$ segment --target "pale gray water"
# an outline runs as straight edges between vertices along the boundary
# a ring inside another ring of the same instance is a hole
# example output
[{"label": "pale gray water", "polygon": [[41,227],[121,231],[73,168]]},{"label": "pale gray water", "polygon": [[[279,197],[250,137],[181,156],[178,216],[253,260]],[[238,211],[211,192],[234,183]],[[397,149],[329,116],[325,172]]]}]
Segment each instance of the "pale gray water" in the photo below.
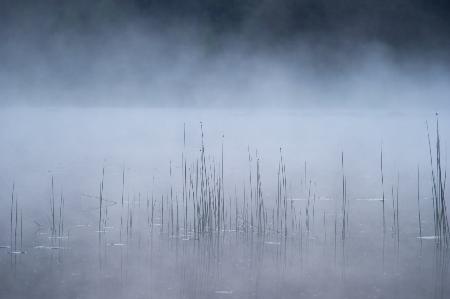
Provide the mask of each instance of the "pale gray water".
[{"label": "pale gray water", "polygon": [[[0,246],[10,246],[10,206],[12,185],[14,181],[19,214],[23,212],[23,245],[0,249],[0,296],[7,298],[28,298],[31,294],[39,298],[263,298],[394,298],[445,298],[449,295],[446,251],[436,249],[433,226],[429,159],[425,120],[429,121],[434,140],[435,117],[433,111],[336,111],[232,110],[81,108],[11,108],[0,111],[1,218]],[[193,234],[192,206],[188,206],[190,228],[185,232],[182,224],[183,190],[182,159],[187,159],[188,174],[201,154],[201,121],[203,128],[207,165],[216,165],[216,177],[220,176],[223,143],[225,207],[220,231],[197,235]],[[243,220],[244,184],[247,203],[256,192],[256,159],[260,159],[261,187],[269,227],[277,198],[277,177],[280,149],[286,169],[286,187],[283,192],[288,202],[288,234],[267,229],[262,235]],[[64,232],[51,237],[51,181],[53,175],[57,214],[61,192],[64,198]],[[344,152],[344,172],[347,179],[348,216],[345,239],[342,235],[342,179],[341,152]],[[446,142],[449,138],[447,111],[440,114],[442,162],[446,166]],[[420,193],[423,236],[419,238],[417,198],[417,166],[420,166]],[[385,230],[383,224],[380,161],[381,145],[383,149],[385,204]],[[103,219],[99,233],[99,188],[105,168]],[[399,186],[399,227],[393,222],[392,187],[395,196]],[[154,199],[154,222],[149,224],[151,207],[147,209],[147,196]],[[178,199],[180,226],[170,223],[171,211],[175,214]],[[124,207],[121,204],[123,169],[125,173]],[[164,221],[161,226],[161,195],[165,204]],[[126,228],[131,214],[133,224],[127,235]],[[250,189],[249,170],[253,175]]]}]

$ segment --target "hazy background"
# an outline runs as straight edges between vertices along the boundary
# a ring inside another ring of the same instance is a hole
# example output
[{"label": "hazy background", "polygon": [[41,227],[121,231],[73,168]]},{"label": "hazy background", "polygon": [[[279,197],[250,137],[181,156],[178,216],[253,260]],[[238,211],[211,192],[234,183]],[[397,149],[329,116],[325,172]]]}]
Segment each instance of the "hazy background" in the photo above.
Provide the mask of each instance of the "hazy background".
[{"label": "hazy background", "polygon": [[247,0],[239,1],[180,0],[162,1],[57,1],[46,0],[42,1],[2,1],[0,5],[0,104],[5,105],[145,106],[222,107],[238,106],[327,107],[373,107],[403,109],[417,107],[443,110],[448,107],[449,82],[450,24],[450,5],[443,0],[341,1],[284,0],[280,1]]}]

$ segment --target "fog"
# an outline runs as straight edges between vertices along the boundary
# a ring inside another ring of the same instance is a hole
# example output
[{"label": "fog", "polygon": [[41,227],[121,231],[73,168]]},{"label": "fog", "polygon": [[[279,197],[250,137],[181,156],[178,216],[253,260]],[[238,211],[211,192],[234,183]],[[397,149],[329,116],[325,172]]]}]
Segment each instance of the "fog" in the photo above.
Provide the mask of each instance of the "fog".
[{"label": "fog", "polygon": [[12,41],[3,47],[5,62],[0,74],[0,82],[2,90],[2,105],[62,106],[93,106],[208,107],[240,107],[353,108],[373,108],[404,109],[423,108],[440,110],[448,108],[448,89],[449,71],[447,62],[414,56],[398,57],[382,44],[372,43],[340,46],[315,44],[311,45],[301,41],[276,49],[255,49],[237,41],[224,41],[217,45],[211,45],[199,38],[194,31],[162,33],[135,31],[131,28],[125,32],[116,32],[106,37],[83,39],[79,37],[56,39],[42,47],[20,41]]},{"label": "fog", "polygon": [[[105,106],[190,107],[277,107],[352,108],[423,109],[440,110],[448,108],[449,52],[446,11],[436,5],[429,8],[418,1],[406,4],[398,0],[392,4],[369,2],[358,10],[358,5],[339,3],[334,5],[321,3],[312,4],[305,0],[296,3],[285,0],[285,7],[268,1],[223,5],[213,9],[211,4],[201,2],[197,5],[173,1],[172,5],[139,2],[121,5],[110,0],[100,4],[80,2],[56,5],[50,1],[22,4],[6,3],[2,11],[0,55],[1,59],[0,82],[2,106]],[[404,8],[398,11],[394,4]]]},{"label": "fog", "polygon": [[0,169],[0,297],[9,298],[253,298],[394,298],[448,298],[449,232],[446,194],[447,145],[449,122],[450,67],[446,5],[434,0],[429,5],[420,1],[368,2],[357,7],[354,2],[268,1],[216,2],[200,1],[159,3],[152,1],[54,3],[49,1],[0,4]]}]

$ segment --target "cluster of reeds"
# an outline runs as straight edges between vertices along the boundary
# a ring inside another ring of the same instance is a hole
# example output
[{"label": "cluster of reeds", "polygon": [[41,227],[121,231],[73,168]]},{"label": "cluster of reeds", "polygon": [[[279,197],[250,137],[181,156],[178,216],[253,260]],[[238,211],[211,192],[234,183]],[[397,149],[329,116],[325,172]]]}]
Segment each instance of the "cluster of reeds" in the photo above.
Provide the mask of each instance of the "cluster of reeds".
[{"label": "cluster of reeds", "polygon": [[[288,208],[287,199],[288,201],[287,188],[286,164],[284,164],[282,151],[280,147],[280,159],[278,167],[278,171],[277,194],[276,204],[277,218],[277,222],[276,232],[281,233],[281,232],[287,235],[287,218]],[[309,230],[309,224],[307,221],[307,227]],[[308,214],[308,210],[306,213]]]},{"label": "cluster of reeds", "polygon": [[[54,239],[61,238],[64,234],[64,208],[65,202],[62,190],[59,199],[56,198],[54,188],[54,178],[52,175],[51,180],[51,186],[50,209],[50,228],[51,238]],[[59,207],[57,206],[59,203]]]},{"label": "cluster of reeds", "polygon": [[13,183],[11,195],[10,216],[10,253],[14,254],[23,252],[23,224],[22,209],[20,209],[20,216],[19,211],[18,199],[15,193],[15,184]]},{"label": "cluster of reeds", "polygon": [[[316,184],[307,175],[306,161],[304,167],[304,176],[300,184],[306,198],[291,198],[285,161],[281,147],[277,176],[277,193],[273,198],[265,197],[263,193],[261,156],[257,150],[253,151],[248,148],[248,176],[242,186],[242,194],[240,199],[235,185],[234,188],[234,208],[232,197],[225,191],[224,176],[225,163],[224,154],[224,137],[222,136],[220,160],[216,161],[206,148],[203,124],[200,122],[201,138],[200,150],[192,157],[186,154],[186,127],[183,132],[183,150],[181,154],[181,185],[174,184],[173,163],[169,163],[170,185],[166,192],[156,196],[147,194],[145,198],[146,204],[141,206],[141,194],[125,197],[126,178],[125,167],[122,171],[122,188],[120,196],[120,222],[119,239],[121,245],[125,245],[132,240],[134,231],[140,234],[141,224],[145,222],[147,231],[151,233],[167,234],[170,238],[199,239],[232,231],[247,238],[256,235],[263,239],[272,238],[279,241],[298,236],[303,245],[303,234],[307,233],[307,240],[314,240],[309,235],[313,230],[316,208]],[[449,229],[446,209],[445,190],[446,172],[442,169],[439,130],[439,123],[437,119],[436,138],[436,151],[433,156],[429,131],[428,138],[432,179],[432,197],[435,234],[438,238],[440,244],[447,246]],[[350,203],[347,188],[348,184],[343,151],[340,156],[341,175],[340,186],[341,193],[335,201],[334,222],[334,242],[336,251],[339,237],[343,247],[348,236]],[[62,191],[58,201],[55,195],[53,175],[51,181],[50,213],[49,226],[52,238],[61,238],[64,234],[64,199]],[[112,227],[108,227],[109,218],[108,211],[112,201],[105,199],[105,168],[102,168],[98,199],[98,226],[99,240]],[[18,203],[13,185],[10,216],[11,251],[18,248],[18,233],[20,230],[20,248],[22,248],[22,214],[19,210]],[[392,185],[392,232],[400,241],[399,208],[399,175],[394,189]],[[383,252],[386,226],[385,211],[386,206],[384,162],[383,146],[381,147],[380,161],[383,219]],[[419,236],[422,237],[422,219],[420,201],[420,172],[417,168],[417,198],[419,225]],[[324,242],[327,238],[326,214],[323,210]],[[296,201],[305,200],[304,204]]]},{"label": "cluster of reeds", "polygon": [[344,169],[344,153],[342,152],[341,156],[342,176],[342,205],[341,209],[342,219],[342,231],[341,236],[343,241],[345,241],[348,223],[348,216],[349,202],[347,196],[347,180]]},{"label": "cluster of reeds", "polygon": [[430,134],[427,122],[427,133],[429,149],[430,162],[432,181],[432,193],[434,228],[435,234],[438,238],[438,244],[448,247],[449,240],[449,226],[447,214],[445,195],[446,179],[446,170],[442,171],[441,154],[441,148],[439,130],[439,120],[436,114],[436,132],[435,155],[435,160],[433,158]]}]

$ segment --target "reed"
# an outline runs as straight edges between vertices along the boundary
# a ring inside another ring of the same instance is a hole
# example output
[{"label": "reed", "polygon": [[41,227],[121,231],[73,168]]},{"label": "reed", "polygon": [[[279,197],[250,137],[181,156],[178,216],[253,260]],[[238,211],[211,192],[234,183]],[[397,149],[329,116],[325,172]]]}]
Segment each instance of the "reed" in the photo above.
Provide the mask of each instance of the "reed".
[{"label": "reed", "polygon": [[382,197],[382,209],[383,231],[383,235],[385,235],[386,228],[385,211],[385,200],[384,181],[383,160],[383,147],[381,144],[380,157],[380,163],[381,179]]},{"label": "reed", "polygon": [[442,172],[441,155],[441,144],[439,130],[439,121],[438,114],[436,114],[436,131],[435,154],[435,160],[433,158],[430,134],[428,123],[426,121],[430,161],[431,174],[432,180],[432,197],[434,213],[434,226],[435,234],[438,238],[437,239],[440,246],[448,247],[449,232],[449,228],[446,204],[445,195],[445,191],[446,171]]},{"label": "reed", "polygon": [[422,242],[422,225],[421,214],[420,195],[420,170],[418,165],[417,170],[417,198],[418,216],[419,235],[419,236]]}]

